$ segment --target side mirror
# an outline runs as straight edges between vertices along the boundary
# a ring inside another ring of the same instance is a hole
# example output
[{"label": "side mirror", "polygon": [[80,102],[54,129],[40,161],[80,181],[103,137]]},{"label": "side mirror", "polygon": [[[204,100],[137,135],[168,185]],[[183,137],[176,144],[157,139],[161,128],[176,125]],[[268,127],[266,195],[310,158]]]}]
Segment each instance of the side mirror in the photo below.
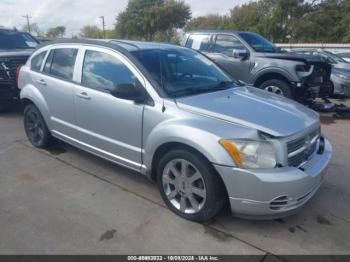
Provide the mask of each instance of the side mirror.
[{"label": "side mirror", "polygon": [[140,103],[144,102],[146,99],[146,94],[143,88],[137,85],[130,83],[120,83],[122,84],[117,84],[115,85],[113,90],[110,90],[110,93],[115,97],[122,99],[136,101],[134,102]]},{"label": "side mirror", "polygon": [[232,57],[236,59],[240,59],[242,60],[246,58],[247,58],[248,54],[249,54],[247,50],[245,49],[233,49],[232,53]]}]

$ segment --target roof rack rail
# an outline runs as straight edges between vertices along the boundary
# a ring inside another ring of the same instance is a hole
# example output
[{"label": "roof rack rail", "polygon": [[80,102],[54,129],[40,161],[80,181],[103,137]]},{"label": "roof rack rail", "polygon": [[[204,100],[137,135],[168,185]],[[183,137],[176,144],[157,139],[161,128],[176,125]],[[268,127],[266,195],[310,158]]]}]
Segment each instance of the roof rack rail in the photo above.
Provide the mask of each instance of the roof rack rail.
[{"label": "roof rack rail", "polygon": [[121,40],[117,40],[113,39],[114,40],[110,40],[109,43],[113,43],[114,42],[124,44],[129,45],[136,48],[136,49],[140,49],[137,45],[126,41]]}]

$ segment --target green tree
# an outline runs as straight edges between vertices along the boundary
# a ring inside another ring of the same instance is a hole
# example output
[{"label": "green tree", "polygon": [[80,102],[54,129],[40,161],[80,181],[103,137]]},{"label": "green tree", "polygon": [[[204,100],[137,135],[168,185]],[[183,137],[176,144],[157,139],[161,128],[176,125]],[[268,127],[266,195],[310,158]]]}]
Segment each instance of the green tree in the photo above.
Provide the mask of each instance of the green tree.
[{"label": "green tree", "polygon": [[345,42],[350,41],[350,0],[260,0],[234,7],[230,12],[230,16],[211,15],[195,18],[189,21],[185,28],[187,30],[204,29],[224,29],[248,31],[256,32],[275,42]]},{"label": "green tree", "polygon": [[47,31],[46,36],[52,38],[63,37],[65,33],[66,29],[64,26],[56,26],[51,28]]},{"label": "green tree", "polygon": [[79,36],[83,38],[95,38],[95,39],[99,38],[103,38],[103,33],[101,29],[95,25],[87,25],[80,29],[80,31]]},{"label": "green tree", "polygon": [[154,40],[155,35],[170,35],[175,31],[173,29],[182,28],[191,17],[190,7],[182,1],[170,0],[129,0],[126,10],[120,13],[116,18],[117,22],[116,27],[117,36],[121,38],[152,40]]},{"label": "green tree", "polygon": [[209,14],[211,15],[197,17],[190,20],[186,25],[184,29],[184,31],[189,31],[197,29],[232,29],[232,27],[231,20],[229,16],[223,16],[215,14]]}]

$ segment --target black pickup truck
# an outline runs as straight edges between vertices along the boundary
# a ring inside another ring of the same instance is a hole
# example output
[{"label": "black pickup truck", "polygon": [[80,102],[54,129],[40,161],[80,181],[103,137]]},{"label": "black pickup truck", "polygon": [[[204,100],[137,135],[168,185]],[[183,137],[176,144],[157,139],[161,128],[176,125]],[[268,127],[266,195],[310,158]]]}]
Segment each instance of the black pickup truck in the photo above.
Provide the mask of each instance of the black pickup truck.
[{"label": "black pickup truck", "polygon": [[18,100],[19,92],[16,81],[16,71],[21,65],[25,64],[28,58],[38,45],[38,41],[34,37],[29,34],[24,32],[20,32],[13,30],[4,29],[0,29],[0,112],[5,110],[12,106]]}]

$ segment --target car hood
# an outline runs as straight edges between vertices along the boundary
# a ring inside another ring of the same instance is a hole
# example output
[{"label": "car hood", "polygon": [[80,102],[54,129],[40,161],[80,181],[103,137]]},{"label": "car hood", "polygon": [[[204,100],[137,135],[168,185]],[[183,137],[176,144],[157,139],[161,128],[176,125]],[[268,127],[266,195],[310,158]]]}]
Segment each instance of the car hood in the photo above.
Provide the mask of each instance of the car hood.
[{"label": "car hood", "polygon": [[18,57],[28,56],[28,57],[36,50],[34,49],[20,49],[8,50],[0,49],[0,58],[3,57],[13,57],[20,56]]},{"label": "car hood", "polygon": [[222,91],[215,92],[180,98],[176,99],[177,106],[181,109],[230,122],[256,129],[277,137],[282,137],[291,135],[303,130],[311,126],[319,124],[319,117],[317,113],[298,103],[289,99],[266,92],[253,87],[245,86],[247,87],[238,87]]},{"label": "car hood", "polygon": [[298,61],[306,63],[325,63],[325,61],[322,57],[318,56],[304,54],[289,52],[281,52],[279,53],[261,53],[257,56],[265,57],[273,59],[278,59],[287,60]]},{"label": "car hood", "polygon": [[335,67],[333,68],[339,69],[343,69],[350,70],[350,63],[343,62],[339,62],[333,66]]}]

